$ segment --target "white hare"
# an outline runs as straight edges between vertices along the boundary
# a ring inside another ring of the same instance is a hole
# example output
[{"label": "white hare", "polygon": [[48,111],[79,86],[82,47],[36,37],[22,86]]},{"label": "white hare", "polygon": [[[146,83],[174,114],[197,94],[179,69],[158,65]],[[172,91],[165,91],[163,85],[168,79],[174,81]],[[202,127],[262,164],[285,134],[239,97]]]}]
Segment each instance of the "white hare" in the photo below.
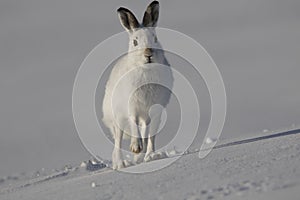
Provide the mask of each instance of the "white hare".
[{"label": "white hare", "polygon": [[[103,122],[108,127],[114,138],[115,146],[112,155],[113,169],[119,169],[125,166],[122,156],[121,145],[122,139],[124,134],[129,135],[131,139],[130,150],[135,153],[135,158],[136,162],[149,161],[156,158],[154,146],[155,135],[158,130],[160,123],[162,110],[156,109],[154,115],[149,116],[149,110],[154,104],[159,104],[165,108],[170,99],[171,91],[162,85],[153,83],[153,80],[158,81],[162,80],[171,88],[173,84],[173,77],[172,73],[161,46],[156,35],[155,28],[157,24],[159,13],[159,2],[153,1],[147,8],[144,15],[141,25],[132,12],[127,9],[122,7],[117,10],[121,23],[129,34],[129,48],[128,53],[117,61],[113,68],[106,86],[105,94],[103,102]],[[160,71],[154,65],[166,65],[167,70]],[[123,78],[126,74],[130,74],[127,78]]]}]

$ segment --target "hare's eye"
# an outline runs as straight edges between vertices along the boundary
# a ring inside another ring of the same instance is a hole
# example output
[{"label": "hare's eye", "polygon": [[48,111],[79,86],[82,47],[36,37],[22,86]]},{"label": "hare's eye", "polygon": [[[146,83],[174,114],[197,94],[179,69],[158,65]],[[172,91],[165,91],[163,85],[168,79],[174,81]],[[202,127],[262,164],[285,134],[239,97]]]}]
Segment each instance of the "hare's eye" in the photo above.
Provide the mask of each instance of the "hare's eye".
[{"label": "hare's eye", "polygon": [[139,45],[138,44],[137,40],[133,40],[134,47],[135,46]]},{"label": "hare's eye", "polygon": [[156,44],[158,40],[156,36],[154,36],[154,41]]}]

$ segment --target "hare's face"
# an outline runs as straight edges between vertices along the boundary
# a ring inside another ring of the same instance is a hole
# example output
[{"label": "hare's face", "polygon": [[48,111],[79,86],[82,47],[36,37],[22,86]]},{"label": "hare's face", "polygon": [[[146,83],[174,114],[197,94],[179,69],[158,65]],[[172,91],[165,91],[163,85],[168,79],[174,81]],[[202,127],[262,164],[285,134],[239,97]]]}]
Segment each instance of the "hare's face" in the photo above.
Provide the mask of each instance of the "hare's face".
[{"label": "hare's face", "polygon": [[154,28],[139,28],[130,33],[129,42],[129,53],[137,59],[135,60],[141,60],[142,63],[149,63],[156,62],[156,54],[157,50],[154,49],[160,49],[161,47],[158,41],[155,30]]}]

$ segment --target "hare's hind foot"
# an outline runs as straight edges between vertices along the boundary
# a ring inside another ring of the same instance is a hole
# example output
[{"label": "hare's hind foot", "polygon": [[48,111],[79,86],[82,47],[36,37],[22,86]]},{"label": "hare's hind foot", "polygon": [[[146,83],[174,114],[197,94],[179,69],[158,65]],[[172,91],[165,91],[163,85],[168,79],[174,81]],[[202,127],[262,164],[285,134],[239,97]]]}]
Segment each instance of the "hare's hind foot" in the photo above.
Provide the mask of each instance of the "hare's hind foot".
[{"label": "hare's hind foot", "polygon": [[144,158],[144,162],[147,162],[160,159],[166,158],[167,156],[165,152],[149,152],[148,154],[147,152]]},{"label": "hare's hind foot", "polygon": [[139,164],[143,162],[144,162],[145,153],[138,153],[140,154],[135,154],[134,157],[134,162],[135,164]]}]

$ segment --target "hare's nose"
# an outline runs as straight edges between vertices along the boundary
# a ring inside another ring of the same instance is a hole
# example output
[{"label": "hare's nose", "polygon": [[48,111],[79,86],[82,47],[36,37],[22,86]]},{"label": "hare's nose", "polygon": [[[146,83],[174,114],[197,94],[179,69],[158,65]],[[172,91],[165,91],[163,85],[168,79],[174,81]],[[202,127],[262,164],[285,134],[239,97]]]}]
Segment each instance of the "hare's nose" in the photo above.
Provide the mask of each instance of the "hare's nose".
[{"label": "hare's nose", "polygon": [[147,57],[152,57],[153,50],[151,49],[153,48],[146,48],[144,51],[144,56]]}]

